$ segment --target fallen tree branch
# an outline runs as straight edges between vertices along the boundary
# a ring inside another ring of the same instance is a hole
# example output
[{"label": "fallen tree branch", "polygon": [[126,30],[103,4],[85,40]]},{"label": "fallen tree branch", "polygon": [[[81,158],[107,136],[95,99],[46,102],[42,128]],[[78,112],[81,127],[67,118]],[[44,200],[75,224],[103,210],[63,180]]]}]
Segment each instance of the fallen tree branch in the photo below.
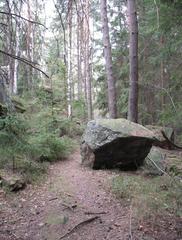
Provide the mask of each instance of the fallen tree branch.
[{"label": "fallen tree branch", "polygon": [[14,59],[20,60],[19,61],[24,63],[30,66],[40,72],[45,76],[50,79],[50,77],[42,70],[34,65],[33,66],[34,62],[33,64],[32,62],[28,60],[15,55],[11,54],[0,49],[0,53],[1,53],[10,57]]},{"label": "fallen tree branch", "polygon": [[81,222],[76,225],[70,230],[59,238],[59,240],[60,240],[66,237],[72,233],[77,229],[83,225],[91,222],[95,220],[101,218],[99,216],[95,216],[95,217],[90,218]]},{"label": "fallen tree branch", "polygon": [[9,15],[15,17],[17,17],[25,21],[32,23],[32,24],[36,24],[42,26],[47,29],[48,29],[45,25],[39,22],[27,19],[28,18],[23,17],[20,15],[14,13],[8,12],[0,11],[0,14]]},{"label": "fallen tree branch", "polygon": [[177,177],[178,176],[173,176],[169,174],[165,171],[160,168],[155,162],[156,161],[154,161],[149,157],[147,157],[149,161],[150,160],[152,162],[155,167],[165,175],[171,178],[173,182],[174,181],[177,185],[178,182],[175,180],[181,181],[181,178]]},{"label": "fallen tree branch", "polygon": [[167,176],[171,177],[168,173],[161,169],[155,162],[156,161],[154,161],[149,157],[147,155],[147,157],[153,164],[156,168],[164,174],[169,175]]},{"label": "fallen tree branch", "polygon": [[100,215],[98,214],[102,215],[100,214],[105,214],[109,213],[104,211],[98,212],[88,212],[90,211],[84,213],[87,215]]},{"label": "fallen tree branch", "polygon": [[54,198],[49,199],[49,201],[53,201],[58,199],[58,197],[54,197]]},{"label": "fallen tree branch", "polygon": [[129,225],[129,236],[130,240],[134,239],[133,238],[132,233],[132,201],[130,207],[130,212]]},{"label": "fallen tree branch", "polygon": [[177,145],[170,140],[166,135],[164,131],[161,131],[162,134],[165,139],[169,145],[170,145],[178,149],[181,149],[182,151],[182,147]]}]

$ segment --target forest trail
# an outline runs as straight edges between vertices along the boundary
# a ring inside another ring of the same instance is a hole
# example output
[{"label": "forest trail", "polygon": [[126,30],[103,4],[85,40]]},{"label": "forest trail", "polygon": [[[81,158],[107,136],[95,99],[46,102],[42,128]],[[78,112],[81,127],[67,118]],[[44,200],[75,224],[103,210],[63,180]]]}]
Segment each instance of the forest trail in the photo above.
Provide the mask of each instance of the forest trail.
[{"label": "forest trail", "polygon": [[80,155],[78,150],[70,156],[68,160],[59,162],[51,165],[49,175],[45,182],[38,186],[28,186],[26,190],[17,193],[16,198],[14,195],[0,196],[0,240],[55,240],[63,239],[80,240],[92,240],[96,239],[103,240],[125,240],[129,239],[129,210],[125,207],[121,206],[120,202],[108,191],[108,179],[112,178],[114,173],[110,171],[94,171],[90,169],[83,168],[80,164]]}]

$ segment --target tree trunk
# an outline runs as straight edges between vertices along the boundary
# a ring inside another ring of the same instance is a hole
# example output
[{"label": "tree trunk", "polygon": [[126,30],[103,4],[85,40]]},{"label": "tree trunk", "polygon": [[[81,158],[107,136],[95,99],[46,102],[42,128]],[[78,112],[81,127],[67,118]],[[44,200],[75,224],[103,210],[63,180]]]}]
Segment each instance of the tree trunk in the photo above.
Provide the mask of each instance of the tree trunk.
[{"label": "tree trunk", "polygon": [[[31,57],[32,53],[31,51],[32,47],[32,26],[31,22],[28,22],[27,25],[27,37],[26,41],[27,47],[27,57],[29,61],[32,61],[32,55]],[[26,72],[27,76],[26,76],[27,78],[27,90],[32,90],[32,67],[31,67],[27,65],[27,74]],[[31,20],[31,13],[30,4],[30,0],[28,0],[27,3],[27,9],[28,19]]]},{"label": "tree trunk", "polygon": [[93,117],[92,100],[92,91],[91,76],[90,59],[90,33],[89,16],[90,4],[89,0],[86,0],[85,19],[86,17],[85,26],[86,40],[85,44],[85,48],[86,66],[86,79],[87,93],[87,97],[88,115],[88,120],[91,120]]},{"label": "tree trunk", "polygon": [[[17,94],[17,90],[18,74],[18,70],[19,62],[16,58],[15,60],[14,71],[14,76],[12,90],[13,94],[17,95],[15,94]],[[20,31],[19,33],[20,29],[18,25],[16,28],[16,40],[15,55],[18,56],[19,56],[20,50]]]},{"label": "tree trunk", "polygon": [[109,30],[107,12],[107,0],[100,0],[101,8],[101,17],[102,23],[103,37],[104,53],[106,70],[108,89],[108,100],[109,114],[110,118],[116,118],[117,116],[116,96],[115,82],[113,74],[112,58],[111,47],[110,39],[109,34]]},{"label": "tree trunk", "polygon": [[80,29],[81,31],[81,27],[80,10],[80,5],[78,1],[78,8],[77,12],[78,10],[77,17],[77,76],[78,80],[77,78],[78,92],[78,99],[80,100],[82,96],[82,82],[81,61],[81,37],[80,39],[81,34],[79,33],[81,33]]},{"label": "tree trunk", "polygon": [[[13,42],[14,44],[14,39],[13,35],[14,35],[13,29],[13,25],[12,16],[9,15],[7,18],[7,26],[8,24],[7,33],[7,46],[6,44],[7,52],[11,53],[9,54],[14,54],[14,49]],[[14,69],[15,63],[14,59],[10,58],[8,58],[8,64],[6,65],[9,65],[9,70],[8,75],[9,79],[8,80],[9,88],[11,95],[13,92],[14,76]],[[6,6],[7,10],[5,11],[11,12],[10,4],[9,1],[6,1]]]},{"label": "tree trunk", "polygon": [[130,82],[128,112],[128,118],[129,120],[134,122],[138,122],[138,25],[137,18],[136,5],[135,0],[128,0],[127,3],[128,12],[129,28],[130,35],[129,40],[129,52],[130,72]]},{"label": "tree trunk", "polygon": [[69,6],[68,27],[68,70],[67,83],[68,87],[67,92],[68,90],[67,94],[68,100],[67,98],[68,104],[68,117],[71,118],[72,118],[72,58],[71,60],[72,56],[72,2]]}]

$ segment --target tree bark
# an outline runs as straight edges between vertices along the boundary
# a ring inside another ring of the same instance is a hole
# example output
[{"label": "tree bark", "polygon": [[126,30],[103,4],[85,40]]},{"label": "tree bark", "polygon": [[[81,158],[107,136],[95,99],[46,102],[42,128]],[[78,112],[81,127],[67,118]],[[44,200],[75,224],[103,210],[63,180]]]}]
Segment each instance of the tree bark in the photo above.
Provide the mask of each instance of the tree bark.
[{"label": "tree bark", "polygon": [[81,31],[81,56],[83,59],[83,76],[84,84],[83,82],[84,88],[84,93],[85,103],[87,111],[87,116],[84,116],[89,120],[91,120],[93,118],[92,99],[92,84],[91,80],[92,80],[90,64],[90,28],[89,23],[90,5],[90,1],[88,0],[84,0],[84,3],[82,7],[82,23],[83,23]]},{"label": "tree bark", "polygon": [[108,91],[108,99],[109,117],[112,118],[117,118],[117,114],[116,97],[115,80],[113,75],[112,56],[110,39],[109,32],[108,20],[107,13],[107,0],[100,0],[101,10],[102,29],[103,33],[103,37],[104,53],[105,63],[107,79]]},{"label": "tree bark", "polygon": [[[32,60],[32,51],[31,53],[32,45],[32,24],[29,20],[27,23],[27,37],[26,41],[27,47],[26,52],[27,50],[27,57],[31,62]],[[32,78],[32,69],[31,67],[27,65],[27,74],[26,72],[27,76],[26,75],[27,79],[27,90],[32,90],[33,85]],[[27,9],[28,19],[31,20],[31,13],[30,4],[30,0],[28,0],[27,3]]]},{"label": "tree bark", "polygon": [[85,18],[86,22],[85,23],[86,40],[85,44],[86,60],[86,77],[87,95],[88,113],[88,120],[91,120],[93,117],[92,100],[92,86],[91,79],[90,56],[90,33],[89,16],[90,4],[89,0],[86,0]]},{"label": "tree bark", "polygon": [[130,83],[129,94],[128,113],[128,118],[129,120],[134,122],[138,122],[138,23],[137,18],[136,5],[135,0],[128,0],[127,3],[128,12],[129,30],[130,35],[129,40],[129,52],[130,72]]},{"label": "tree bark", "polygon": [[80,8],[80,4],[78,1],[78,7],[77,12],[78,10],[77,17],[77,76],[78,80],[77,78],[78,92],[78,99],[80,100],[82,97],[82,77],[81,60],[81,33],[80,35],[81,31],[81,25]]},{"label": "tree bark", "polygon": [[68,100],[67,98],[68,104],[68,117],[71,118],[72,118],[72,3],[71,1],[69,6],[68,25],[68,70],[67,83],[68,87],[67,92],[68,90],[67,94]]}]

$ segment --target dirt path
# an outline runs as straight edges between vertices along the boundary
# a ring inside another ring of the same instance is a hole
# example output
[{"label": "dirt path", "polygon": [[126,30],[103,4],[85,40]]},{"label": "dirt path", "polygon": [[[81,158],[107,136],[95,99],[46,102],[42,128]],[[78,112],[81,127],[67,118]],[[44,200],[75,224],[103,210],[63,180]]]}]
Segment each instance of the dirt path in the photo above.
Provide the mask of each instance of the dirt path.
[{"label": "dirt path", "polygon": [[125,240],[129,239],[129,216],[128,209],[121,207],[120,203],[107,191],[108,180],[114,173],[103,171],[94,171],[80,167],[80,157],[79,152],[75,152],[67,161],[56,163],[50,167],[50,174],[45,183],[40,186],[30,186],[25,190],[17,194],[16,199],[13,195],[5,197],[0,195],[0,240],[14,240],[18,239],[29,240],[59,240],[64,234],[68,232],[81,222],[97,216],[98,218],[80,225],[62,239],[81,240],[105,240]]}]

